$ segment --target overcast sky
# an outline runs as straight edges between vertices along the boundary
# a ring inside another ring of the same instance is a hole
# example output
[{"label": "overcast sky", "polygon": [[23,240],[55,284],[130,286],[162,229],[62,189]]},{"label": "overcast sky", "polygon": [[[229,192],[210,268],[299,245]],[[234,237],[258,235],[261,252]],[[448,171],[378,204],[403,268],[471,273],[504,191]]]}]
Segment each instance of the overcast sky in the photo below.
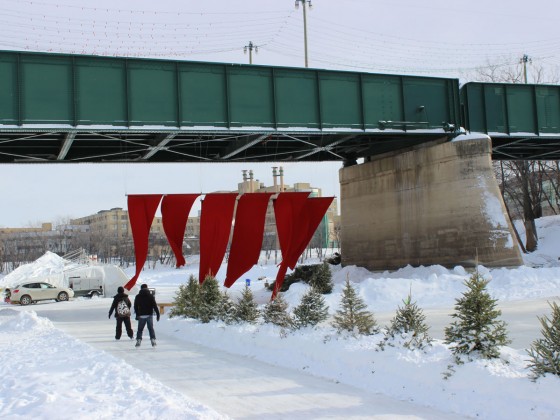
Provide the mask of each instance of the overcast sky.
[{"label": "overcast sky", "polygon": [[[543,67],[552,73],[560,67],[559,0],[422,0],[312,0],[313,8],[308,13],[309,67],[369,72],[428,75],[472,80],[476,68],[489,65],[513,65],[526,53],[533,60],[528,69]],[[252,56],[255,64],[304,67],[302,7],[295,9],[293,0],[213,0],[209,1],[173,0],[144,1],[94,0],[0,0],[0,49],[164,58],[186,60],[248,63],[242,48],[251,42],[258,47],[258,53]],[[126,207],[126,193],[185,193],[235,189],[241,178],[241,169],[253,169],[256,178],[268,185],[272,184],[271,164],[222,164],[144,164],[130,165],[90,164],[0,165],[0,226],[15,227],[82,216],[113,207]],[[286,183],[307,182],[323,189],[325,194],[339,195],[338,174],[339,163],[285,165]]]}]

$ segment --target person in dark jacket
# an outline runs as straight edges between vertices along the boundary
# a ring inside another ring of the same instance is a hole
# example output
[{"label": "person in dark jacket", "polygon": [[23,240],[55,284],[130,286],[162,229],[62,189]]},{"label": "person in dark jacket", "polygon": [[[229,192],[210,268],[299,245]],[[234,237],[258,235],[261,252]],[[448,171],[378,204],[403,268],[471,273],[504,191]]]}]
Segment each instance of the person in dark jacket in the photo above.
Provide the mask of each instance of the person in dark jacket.
[{"label": "person in dark jacket", "polygon": [[[116,328],[115,339],[119,340],[122,334],[122,324],[124,323],[127,332],[128,338],[133,339],[134,334],[131,325],[130,313],[130,309],[132,305],[128,295],[124,293],[124,287],[118,287],[118,293],[113,297],[113,301],[109,313],[109,320],[114,310],[115,312],[116,324]],[[117,309],[120,301],[122,301],[125,303],[128,309],[128,313],[120,313]]]},{"label": "person in dark jacket", "polygon": [[141,345],[143,329],[147,325],[152,346],[156,347],[156,337],[153,325],[153,315],[155,312],[158,322],[160,319],[160,313],[154,296],[153,296],[148,288],[147,284],[142,284],[140,291],[136,296],[134,300],[134,309],[138,323],[136,341],[136,348]]}]

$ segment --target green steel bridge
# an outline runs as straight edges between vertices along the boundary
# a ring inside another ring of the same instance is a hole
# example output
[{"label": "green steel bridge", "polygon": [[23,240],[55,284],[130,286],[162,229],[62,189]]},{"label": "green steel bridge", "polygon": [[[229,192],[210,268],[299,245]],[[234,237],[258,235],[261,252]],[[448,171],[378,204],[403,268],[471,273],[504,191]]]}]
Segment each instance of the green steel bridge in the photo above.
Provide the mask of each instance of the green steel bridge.
[{"label": "green steel bridge", "polygon": [[0,51],[0,163],[111,162],[340,161],[351,164],[357,159],[413,147],[421,143],[451,141],[465,130],[489,135],[492,139],[494,159],[560,159],[560,86],[469,83],[460,88],[458,80],[453,79],[248,65],[4,51]]}]

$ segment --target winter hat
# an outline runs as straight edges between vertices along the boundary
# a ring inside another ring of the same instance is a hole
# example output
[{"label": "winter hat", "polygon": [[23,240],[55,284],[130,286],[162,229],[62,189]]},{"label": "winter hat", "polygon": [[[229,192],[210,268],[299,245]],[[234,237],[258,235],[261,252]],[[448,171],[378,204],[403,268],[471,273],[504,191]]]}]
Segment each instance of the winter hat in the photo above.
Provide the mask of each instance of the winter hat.
[{"label": "winter hat", "polygon": [[141,289],[147,289],[148,287],[148,285],[146,284],[142,284],[141,287]]},{"label": "winter hat", "polygon": [[118,292],[119,293],[124,293],[124,289],[121,285],[120,288],[119,286],[117,290]]}]

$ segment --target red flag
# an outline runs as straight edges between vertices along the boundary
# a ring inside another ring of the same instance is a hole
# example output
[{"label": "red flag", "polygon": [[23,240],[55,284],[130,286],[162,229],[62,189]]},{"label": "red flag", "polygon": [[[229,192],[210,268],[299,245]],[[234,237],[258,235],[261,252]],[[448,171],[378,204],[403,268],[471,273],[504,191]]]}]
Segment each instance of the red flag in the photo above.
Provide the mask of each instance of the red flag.
[{"label": "red flag", "polygon": [[333,200],[335,197],[319,197],[307,199],[303,204],[298,215],[293,219],[292,224],[291,240],[286,253],[283,252],[283,259],[276,277],[275,286],[271,299],[275,298],[283,282],[288,267],[294,270],[298,259],[305,249]]},{"label": "red flag", "polygon": [[215,193],[206,195],[202,202],[201,210],[200,233],[200,255],[199,282],[203,283],[204,279],[209,275],[215,276],[219,269],[226,251],[231,230],[231,226],[237,193]]},{"label": "red flag", "polygon": [[288,255],[288,251],[292,240],[292,235],[294,224],[299,216],[300,212],[310,193],[308,192],[283,192],[278,194],[278,196],[274,201],[274,209],[279,242],[283,259]]},{"label": "red flag", "polygon": [[135,249],[136,265],[136,271],[134,277],[124,286],[127,290],[131,290],[135,286],[137,280],[146,260],[148,251],[148,241],[150,228],[158,206],[162,196],[161,194],[156,194],[152,195],[128,195],[128,210],[134,245]]},{"label": "red flag", "polygon": [[185,265],[185,260],[182,251],[182,247],[184,236],[189,214],[193,204],[199,194],[174,194],[170,195],[164,195],[161,206],[163,228],[176,259],[176,266],[177,268]]},{"label": "red flag", "polygon": [[226,278],[224,285],[229,288],[238,279],[254,265],[258,260],[262,246],[266,214],[270,197],[273,193],[252,193],[248,194],[243,194],[240,198],[237,205],[233,235],[228,262]]},{"label": "red flag", "polygon": [[310,198],[306,201],[296,224],[297,231],[294,235],[293,247],[290,247],[290,252],[288,260],[288,265],[291,269],[295,268],[297,261],[311,240],[316,230],[333,200],[335,197],[316,197],[314,198]]}]

